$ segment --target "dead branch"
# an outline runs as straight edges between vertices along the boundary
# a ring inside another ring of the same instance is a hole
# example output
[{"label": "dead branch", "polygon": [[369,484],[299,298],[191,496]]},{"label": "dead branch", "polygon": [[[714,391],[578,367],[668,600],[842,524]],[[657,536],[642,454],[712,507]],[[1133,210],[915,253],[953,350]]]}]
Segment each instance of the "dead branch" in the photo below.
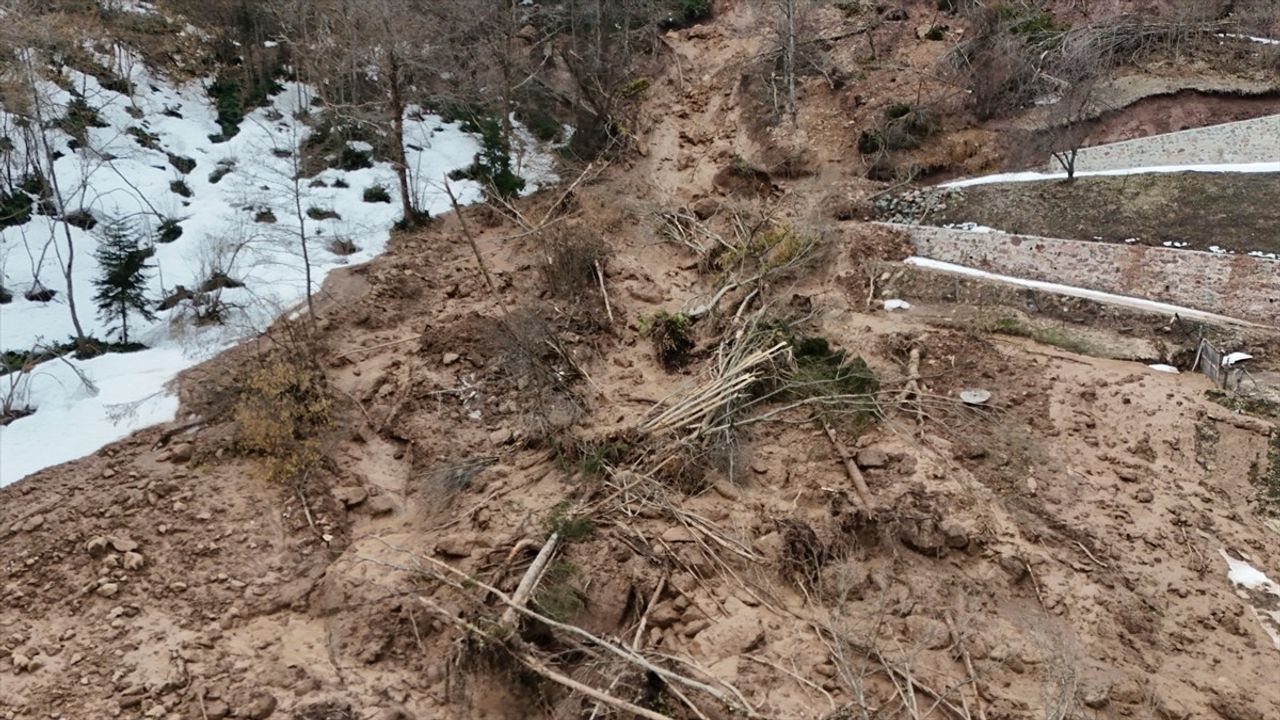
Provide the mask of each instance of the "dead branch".
[{"label": "dead branch", "polygon": [[596,261],[594,265],[601,293],[605,306],[608,319],[611,326],[614,322],[614,317],[611,309],[611,305],[608,293],[606,287],[602,267],[600,262]]},{"label": "dead branch", "polygon": [[950,712],[956,717],[962,720],[972,720],[969,714],[962,709],[946,699],[942,693],[934,690],[916,678],[909,672],[888,661],[879,650],[873,647],[861,647],[860,650],[864,650],[884,668],[890,676],[900,679],[904,684],[904,690],[909,698],[917,690],[933,699],[936,703]]},{"label": "dead branch", "polygon": [[682,427],[691,428],[695,437],[707,429],[718,408],[742,394],[744,390],[759,378],[752,370],[780,356],[789,346],[785,343],[779,343],[765,350],[757,350],[723,371],[715,378],[689,392],[682,400],[667,408],[642,424],[640,430],[646,433],[660,433]]},{"label": "dead branch", "polygon": [[554,682],[603,703],[632,714],[652,720],[671,720],[667,716],[609,695],[592,687],[572,679],[551,669],[530,655],[524,654],[514,656],[533,672]]},{"label": "dead branch", "polygon": [[368,347],[355,348],[335,355],[335,359],[347,357],[349,355],[361,352],[369,352],[421,339],[424,335],[419,333],[418,335],[387,342]]},{"label": "dead branch", "polygon": [[923,431],[924,421],[924,411],[921,403],[922,393],[919,385],[921,352],[918,346],[911,348],[908,360],[908,370],[905,382],[897,400],[904,405],[914,400],[918,427]]},{"label": "dead branch", "polygon": [[827,420],[821,419],[823,429],[844,465],[846,472],[854,486],[860,500],[868,513],[874,513],[872,499],[864,477],[854,461],[840,442]]},{"label": "dead branch", "polygon": [[466,239],[471,247],[479,269],[494,299],[499,305],[505,317],[506,313],[505,307],[498,294],[498,290],[494,282],[475,238],[467,224],[455,194],[452,189],[446,176],[443,186]]},{"label": "dead branch", "polygon": [[[745,701],[739,691],[727,683],[720,681],[734,697],[711,685],[685,676],[655,664],[636,652],[593,634],[579,627],[558,621],[532,609],[518,604],[504,592],[440,560],[422,555],[421,560],[462,580],[452,584],[461,589],[463,581],[484,590],[518,613],[533,619],[551,628],[575,637],[592,646],[600,649],[659,677],[668,682],[675,683],[704,693],[728,705],[738,705],[751,717],[761,717],[757,711]],[[428,606],[433,606],[426,598],[418,598]],[[479,631],[474,625],[467,623],[468,629]]]},{"label": "dead branch", "polygon": [[632,650],[638,650],[643,639],[643,633],[645,629],[648,617],[653,608],[656,604],[666,586],[667,578],[665,574],[659,581],[646,606],[641,616],[631,644]]},{"label": "dead branch", "polygon": [[795,672],[767,659],[752,655],[742,655],[743,658],[751,661],[771,667],[791,677],[803,686],[820,692],[827,700],[833,710],[838,706],[832,695],[820,686]]},{"label": "dead branch", "polygon": [[543,574],[557,547],[560,537],[558,533],[553,533],[546,541],[518,585],[511,598],[510,605],[502,615],[499,623],[501,627],[510,629],[515,627],[517,619],[517,612],[516,608],[524,606]]}]

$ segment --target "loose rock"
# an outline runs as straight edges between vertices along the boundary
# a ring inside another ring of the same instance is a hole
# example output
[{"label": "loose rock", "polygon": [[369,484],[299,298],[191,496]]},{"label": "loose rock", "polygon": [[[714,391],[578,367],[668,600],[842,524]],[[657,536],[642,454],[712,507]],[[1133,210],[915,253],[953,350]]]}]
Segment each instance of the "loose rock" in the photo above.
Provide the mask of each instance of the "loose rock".
[{"label": "loose rock", "polygon": [[886,466],[888,462],[888,456],[884,451],[874,447],[859,450],[856,455],[855,460],[858,466],[863,469],[876,468],[882,468]]},{"label": "loose rock", "polygon": [[372,498],[367,503],[365,507],[373,516],[381,516],[391,514],[396,512],[400,509],[397,503],[390,495],[383,494]]}]

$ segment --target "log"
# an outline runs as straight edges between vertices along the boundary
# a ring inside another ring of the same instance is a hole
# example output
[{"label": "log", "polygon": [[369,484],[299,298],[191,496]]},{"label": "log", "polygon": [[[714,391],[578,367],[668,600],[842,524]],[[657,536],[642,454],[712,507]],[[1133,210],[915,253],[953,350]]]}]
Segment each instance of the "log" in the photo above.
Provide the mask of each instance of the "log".
[{"label": "log", "polygon": [[871,496],[863,475],[844,447],[839,441],[829,423],[824,419],[821,423],[826,434],[844,465],[846,472],[854,486],[860,500],[868,513],[874,513]]}]

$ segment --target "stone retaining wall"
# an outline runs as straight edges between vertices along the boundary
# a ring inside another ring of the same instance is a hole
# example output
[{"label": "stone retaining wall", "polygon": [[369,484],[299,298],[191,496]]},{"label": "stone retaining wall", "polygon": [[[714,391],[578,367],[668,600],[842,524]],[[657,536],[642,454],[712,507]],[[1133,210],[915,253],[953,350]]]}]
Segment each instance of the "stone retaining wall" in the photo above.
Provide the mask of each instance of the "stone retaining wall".
[{"label": "stone retaining wall", "polygon": [[909,234],[917,255],[1000,274],[1067,285],[1171,303],[1280,328],[1280,262],[1248,256],[1219,254],[1145,246],[1053,239],[993,232],[983,233],[924,226],[897,226]]},{"label": "stone retaining wall", "polygon": [[[1095,171],[1130,168],[1179,165],[1230,164],[1280,161],[1280,114],[1141,138],[1080,149],[1076,161],[1076,170],[1081,171]],[[1060,172],[1061,168],[1054,160],[1046,165],[1050,172]]]}]

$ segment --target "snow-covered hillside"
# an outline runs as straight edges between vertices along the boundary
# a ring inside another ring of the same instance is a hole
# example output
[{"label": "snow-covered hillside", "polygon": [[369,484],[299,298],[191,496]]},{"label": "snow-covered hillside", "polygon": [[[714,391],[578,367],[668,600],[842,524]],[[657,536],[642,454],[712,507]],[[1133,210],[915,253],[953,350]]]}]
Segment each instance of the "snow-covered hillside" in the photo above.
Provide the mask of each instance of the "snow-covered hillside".
[{"label": "snow-covered hillside", "polygon": [[[173,419],[178,403],[165,386],[177,373],[263,327],[278,314],[296,306],[306,293],[294,191],[300,195],[315,285],[333,268],[369,260],[383,251],[400,208],[394,171],[384,162],[351,173],[329,169],[294,186],[295,154],[309,129],[293,115],[311,102],[307,88],[287,83],[266,107],[250,113],[230,141],[213,142],[221,130],[203,83],[176,84],[149,71],[138,58],[103,58],[107,66],[127,68],[132,95],[106,89],[95,77],[66,68],[61,82],[40,87],[55,114],[64,114],[78,96],[94,109],[102,127],[87,126],[83,145],[61,130],[50,131],[57,159],[54,168],[67,211],[85,209],[99,221],[121,218],[148,238],[157,238],[166,219],[178,221],[182,235],[171,242],[156,242],[149,296],[158,303],[181,287],[195,290],[219,272],[244,285],[221,290],[221,299],[232,311],[222,324],[194,324],[187,303],[158,313],[155,322],[130,321],[130,338],[151,348],[140,352],[43,363],[32,374],[0,376],[0,394],[14,390],[16,404],[33,406],[37,411],[0,428],[0,486],[41,469],[80,457],[141,427]],[[94,308],[96,231],[65,226],[54,217],[35,213],[26,224],[0,229],[0,276],[13,301],[0,306],[0,350],[24,352],[42,344],[64,342],[73,334],[62,269],[73,247],[72,284],[84,332],[105,340],[109,329]],[[479,147],[476,138],[435,116],[414,111],[407,114],[405,140],[419,207],[435,215],[450,207],[440,183],[449,171],[470,165]],[[18,118],[0,108],[0,134],[11,141],[0,146],[20,168],[25,150]],[[549,158],[522,152],[527,192],[553,178]],[[465,203],[479,199],[480,187],[469,181],[457,181],[453,189]],[[387,189],[389,201],[366,202],[365,191],[376,186]],[[41,285],[57,293],[47,302],[25,297]]]}]

